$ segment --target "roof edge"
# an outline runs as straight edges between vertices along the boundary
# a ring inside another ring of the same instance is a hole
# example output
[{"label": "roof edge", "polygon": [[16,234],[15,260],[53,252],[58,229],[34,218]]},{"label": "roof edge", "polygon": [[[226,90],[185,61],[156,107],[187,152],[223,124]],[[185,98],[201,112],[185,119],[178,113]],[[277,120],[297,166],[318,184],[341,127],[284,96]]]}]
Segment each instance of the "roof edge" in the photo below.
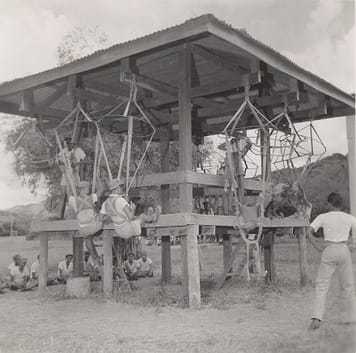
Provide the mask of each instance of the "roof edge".
[{"label": "roof edge", "polygon": [[[4,82],[0,84],[0,96],[4,96],[20,92],[21,91],[39,86],[48,82],[62,79],[68,76],[78,74],[111,64],[123,58],[150,50],[161,46],[208,32],[207,26],[215,17],[209,13],[186,21],[176,26],[154,32],[145,36],[114,45],[108,48],[97,51],[87,56],[64,65],[27,76]],[[164,36],[161,35],[164,31]]]},{"label": "roof edge", "polygon": [[209,32],[222,39],[230,43],[238,46],[249,53],[259,58],[269,65],[307,84],[311,87],[346,104],[352,108],[355,108],[355,98],[325,80],[297,65],[281,54],[257,40],[249,35],[236,30],[229,25],[213,17],[212,21],[209,22],[208,26]]}]

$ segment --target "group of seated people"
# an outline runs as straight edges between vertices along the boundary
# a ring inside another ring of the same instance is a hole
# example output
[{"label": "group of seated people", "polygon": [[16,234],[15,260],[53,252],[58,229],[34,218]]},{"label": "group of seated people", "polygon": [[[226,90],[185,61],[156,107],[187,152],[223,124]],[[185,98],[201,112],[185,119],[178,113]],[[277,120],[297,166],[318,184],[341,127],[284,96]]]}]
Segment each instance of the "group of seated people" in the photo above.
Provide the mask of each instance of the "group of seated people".
[{"label": "group of seated people", "polygon": [[139,278],[149,277],[153,277],[153,264],[152,260],[148,257],[146,252],[142,250],[140,258],[136,260],[133,253],[128,254],[128,259],[124,263],[124,271],[128,280],[131,281],[136,280]]},{"label": "group of seated people", "polygon": [[[5,279],[1,280],[0,277],[0,291],[6,288],[13,290],[18,290],[22,291],[32,289],[38,286],[40,263],[40,256],[38,255],[36,259],[29,268],[27,263],[27,259],[18,254],[14,254],[12,263],[8,267],[8,273]],[[136,280],[139,278],[148,277],[153,277],[153,261],[148,257],[146,252],[142,250],[140,259],[135,259],[134,253],[130,253],[127,260],[123,264],[124,273],[129,281]],[[73,254],[66,254],[64,260],[58,263],[57,272],[55,278],[49,279],[47,284],[64,284],[73,274]],[[83,274],[90,277],[91,281],[97,281],[101,279],[101,275],[100,270],[93,260],[92,260],[89,252],[85,250],[84,257],[84,272]]]}]

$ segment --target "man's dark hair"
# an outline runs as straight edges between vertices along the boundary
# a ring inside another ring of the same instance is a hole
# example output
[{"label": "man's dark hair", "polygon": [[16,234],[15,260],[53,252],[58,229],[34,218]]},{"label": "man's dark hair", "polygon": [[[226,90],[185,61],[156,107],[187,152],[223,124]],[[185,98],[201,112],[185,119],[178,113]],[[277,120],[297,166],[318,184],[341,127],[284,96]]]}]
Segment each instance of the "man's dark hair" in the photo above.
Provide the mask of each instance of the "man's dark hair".
[{"label": "man's dark hair", "polygon": [[343,200],[342,196],[339,193],[333,192],[329,194],[327,199],[328,203],[330,203],[333,207],[338,208],[342,208],[343,206]]}]

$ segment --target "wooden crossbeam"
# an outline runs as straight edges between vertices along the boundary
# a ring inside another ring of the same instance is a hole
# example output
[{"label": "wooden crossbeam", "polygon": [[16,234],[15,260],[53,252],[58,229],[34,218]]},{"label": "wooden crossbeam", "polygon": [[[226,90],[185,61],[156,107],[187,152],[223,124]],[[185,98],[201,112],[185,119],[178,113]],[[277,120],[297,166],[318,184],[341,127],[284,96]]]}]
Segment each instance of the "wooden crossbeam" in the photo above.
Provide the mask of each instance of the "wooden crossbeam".
[{"label": "wooden crossbeam", "polygon": [[192,45],[192,49],[193,53],[213,63],[217,66],[229,71],[236,72],[241,74],[246,73],[248,73],[248,69],[247,69],[239,64],[237,59],[235,62],[223,56],[218,54],[217,52],[210,48],[207,48],[203,46],[195,44],[196,45]]},{"label": "wooden crossbeam", "polygon": [[[237,227],[237,220],[236,216],[226,216],[204,215],[193,213],[174,213],[172,214],[164,214],[160,216],[158,223],[152,224],[144,224],[143,228],[160,228],[183,227],[190,225],[202,225],[228,227]],[[36,221],[31,224],[29,240],[35,238],[36,234],[43,233],[50,235],[51,232],[55,233],[68,232],[75,232],[79,230],[79,222],[76,220],[58,220],[56,221]],[[262,221],[264,226],[269,228],[298,227],[305,227],[309,225],[303,218],[291,217],[271,219],[265,218]],[[115,226],[108,224],[102,228],[106,230],[113,230]],[[114,236],[118,236],[115,233]],[[68,235],[69,238],[72,235]]]},{"label": "wooden crossbeam", "polygon": [[19,115],[24,116],[28,116],[32,115],[37,114],[41,115],[42,117],[46,116],[51,117],[63,119],[61,118],[65,117],[68,113],[67,111],[51,108],[44,108],[38,109],[35,107],[32,108],[31,112],[25,111],[21,111],[19,110],[19,106],[17,104],[8,102],[0,101],[0,108],[1,112],[9,114]]},{"label": "wooden crossbeam", "polygon": [[[222,175],[216,175],[204,174],[191,171],[187,170],[188,171],[179,171],[162,173],[154,174],[147,174],[143,176],[138,176],[133,184],[133,187],[142,187],[163,185],[184,183],[195,184],[210,186],[214,186],[223,188],[225,185],[225,177]],[[251,179],[245,179],[245,189],[254,190],[261,190],[261,182]]]},{"label": "wooden crossbeam", "polygon": [[60,85],[62,86],[57,86],[55,87],[55,91],[42,101],[37,104],[36,103],[36,108],[39,109],[45,108],[49,107],[66,93],[67,89],[67,85],[65,84]]},{"label": "wooden crossbeam", "polygon": [[93,101],[101,104],[105,106],[109,106],[114,105],[118,103],[118,101],[117,97],[110,95],[99,94],[99,93],[91,91],[92,90],[86,89],[76,88],[74,91],[74,96],[78,98],[78,99],[82,99],[88,101]]}]

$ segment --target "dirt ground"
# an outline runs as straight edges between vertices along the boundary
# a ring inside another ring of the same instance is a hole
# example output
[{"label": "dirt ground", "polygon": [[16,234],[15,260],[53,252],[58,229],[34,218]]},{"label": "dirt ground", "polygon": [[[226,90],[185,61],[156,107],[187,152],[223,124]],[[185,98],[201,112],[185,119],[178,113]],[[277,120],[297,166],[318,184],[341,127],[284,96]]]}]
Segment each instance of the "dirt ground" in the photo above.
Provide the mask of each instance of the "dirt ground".
[{"label": "dirt ground", "polygon": [[[307,331],[313,295],[312,284],[303,289],[299,288],[298,279],[297,245],[294,240],[284,238],[276,247],[276,258],[278,281],[274,287],[266,287],[260,283],[252,282],[248,284],[245,279],[232,278],[221,291],[214,288],[216,276],[222,271],[222,247],[216,244],[201,244],[202,282],[202,308],[196,311],[185,308],[181,294],[180,277],[180,247],[175,245],[172,249],[173,282],[168,287],[159,284],[160,248],[155,246],[147,247],[148,254],[154,260],[156,273],[155,278],[147,280],[143,279],[136,282],[136,289],[130,293],[120,293],[110,300],[102,298],[98,290],[94,288],[92,295],[86,300],[66,299],[64,293],[64,286],[51,286],[46,297],[40,297],[36,290],[22,293],[10,292],[0,295],[0,353],[17,352],[45,353],[54,352],[72,353],[90,352],[121,353],[142,352],[187,352],[282,353],[297,352],[322,353],[356,352],[356,327],[343,323],[342,307],[339,303],[339,290],[337,280],[333,281],[324,325],[316,332]],[[21,238],[0,238],[0,274],[5,272],[13,254],[18,252],[33,262],[38,250],[38,241],[26,241]],[[56,263],[63,258],[64,254],[71,251],[71,241],[51,241],[49,251],[49,269],[55,270]],[[309,249],[310,274],[313,279],[320,256],[314,249]],[[352,257],[356,265],[356,252]]]}]

